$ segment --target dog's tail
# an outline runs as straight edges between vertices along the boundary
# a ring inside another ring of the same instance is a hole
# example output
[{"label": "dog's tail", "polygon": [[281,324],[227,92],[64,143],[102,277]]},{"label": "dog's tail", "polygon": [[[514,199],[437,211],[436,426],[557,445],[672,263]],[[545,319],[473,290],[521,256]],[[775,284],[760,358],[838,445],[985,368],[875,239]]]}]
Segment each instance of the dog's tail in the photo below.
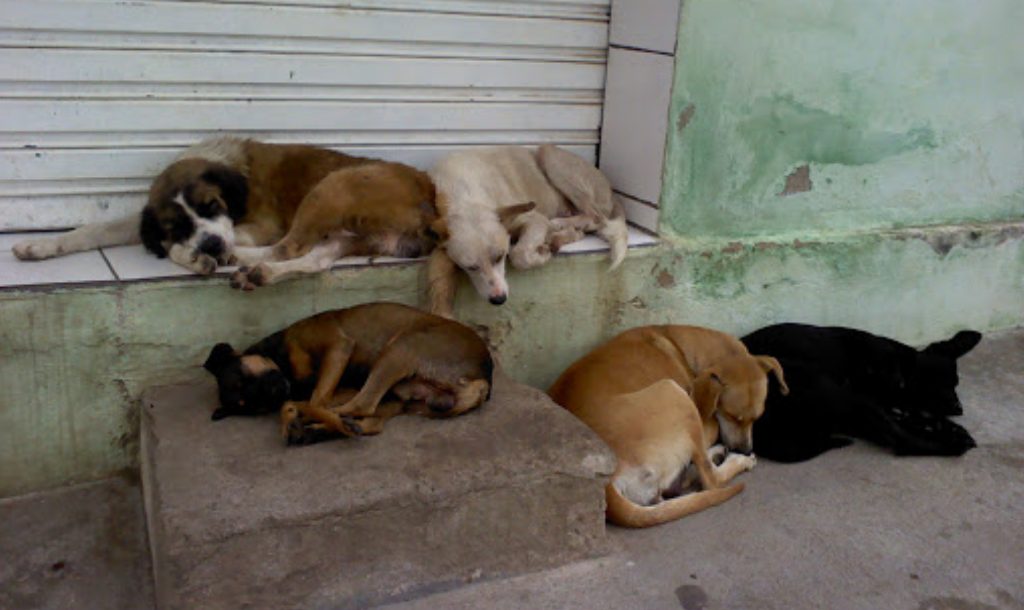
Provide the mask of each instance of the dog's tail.
[{"label": "dog's tail", "polygon": [[569,200],[581,215],[586,216],[594,224],[587,230],[595,231],[610,244],[611,270],[615,269],[625,257],[628,237],[625,214],[621,202],[615,197],[609,182],[600,170],[581,157],[551,144],[544,144],[538,148],[537,155],[538,162],[551,184]]},{"label": "dog's tail", "polygon": [[628,229],[624,210],[621,203],[617,197],[613,197],[613,209],[612,214],[597,231],[599,235],[609,243],[611,260],[609,271],[613,270],[621,264],[626,255],[628,244]]},{"label": "dog's tail", "polygon": [[744,483],[738,483],[730,486],[690,493],[650,506],[640,506],[624,497],[613,484],[607,484],[606,489],[607,517],[613,523],[622,527],[642,528],[654,526],[681,518],[705,509],[721,504],[744,490]]}]

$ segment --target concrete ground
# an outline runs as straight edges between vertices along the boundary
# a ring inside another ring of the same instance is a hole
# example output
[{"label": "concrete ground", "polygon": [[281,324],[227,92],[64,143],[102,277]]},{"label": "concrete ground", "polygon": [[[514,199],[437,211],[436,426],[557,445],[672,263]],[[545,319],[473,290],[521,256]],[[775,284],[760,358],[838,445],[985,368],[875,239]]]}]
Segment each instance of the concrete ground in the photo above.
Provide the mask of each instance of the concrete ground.
[{"label": "concrete ground", "polygon": [[850,610],[969,610],[1024,609],[1024,330],[988,337],[960,362],[963,422],[980,445],[962,458],[896,458],[876,448],[859,443],[802,464],[782,465],[761,460],[755,470],[742,476],[747,490],[726,504],[673,523],[638,532],[610,527],[614,553],[607,558],[504,581],[488,582],[391,606],[388,610],[465,609],[578,609],[791,610],[811,609]]},{"label": "concrete ground", "polygon": [[[990,336],[961,362],[961,393],[966,413],[961,420],[980,444],[963,458],[897,458],[863,443],[832,452],[805,464],[781,465],[761,461],[753,472],[743,475],[747,490],[723,506],[644,532],[610,528],[612,552],[608,557],[505,580],[485,581],[388,606],[391,610],[438,609],[604,609],[657,608],[693,610],[853,609],[962,610],[1024,609],[1024,398],[1024,330]],[[122,481],[112,481],[0,502],[0,608],[150,608],[152,600],[137,489]]]},{"label": "concrete ground", "polygon": [[59,490],[0,500],[0,610],[46,609],[51,610],[149,610],[154,606],[149,553],[147,549],[140,489],[135,481],[119,478],[64,488]]}]

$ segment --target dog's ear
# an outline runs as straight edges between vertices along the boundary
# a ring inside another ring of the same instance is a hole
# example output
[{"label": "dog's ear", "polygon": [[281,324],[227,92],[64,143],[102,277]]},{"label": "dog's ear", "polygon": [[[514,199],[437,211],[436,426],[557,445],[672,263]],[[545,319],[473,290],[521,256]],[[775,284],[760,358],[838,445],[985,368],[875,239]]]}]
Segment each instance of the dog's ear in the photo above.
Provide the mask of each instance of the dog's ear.
[{"label": "dog's ear", "polygon": [[215,376],[218,376],[228,362],[237,356],[237,354],[230,344],[224,343],[218,343],[211,351],[203,366],[204,368]]},{"label": "dog's ear", "polygon": [[981,332],[966,330],[959,332],[950,339],[934,343],[926,347],[923,351],[926,353],[940,355],[954,360],[959,358],[967,353],[979,343],[982,337]]},{"label": "dog's ear", "polygon": [[140,237],[145,249],[157,256],[159,258],[164,258],[168,255],[163,243],[165,236],[159,221],[153,209],[147,206],[141,211],[140,233]]},{"label": "dog's ear", "polygon": [[517,217],[535,209],[537,203],[531,202],[506,206],[496,209],[500,222],[507,227]]},{"label": "dog's ear", "polygon": [[449,237],[449,233],[447,223],[445,219],[437,213],[435,206],[431,202],[423,201],[418,205],[425,225],[428,236],[438,243],[443,243],[447,241]]},{"label": "dog's ear", "polygon": [[725,384],[715,369],[708,369],[698,375],[694,382],[693,399],[702,417],[706,419],[717,409],[720,396]]},{"label": "dog's ear", "polygon": [[779,384],[781,393],[784,395],[789,395],[789,389],[785,381],[783,370],[781,365],[776,358],[769,356],[753,356],[762,370],[768,373],[769,371],[774,373]]},{"label": "dog's ear", "polygon": [[247,178],[242,173],[227,166],[214,166],[202,173],[201,179],[216,186],[220,189],[222,199],[227,207],[229,217],[234,221],[240,220],[245,214],[247,210],[247,200],[249,191]]}]

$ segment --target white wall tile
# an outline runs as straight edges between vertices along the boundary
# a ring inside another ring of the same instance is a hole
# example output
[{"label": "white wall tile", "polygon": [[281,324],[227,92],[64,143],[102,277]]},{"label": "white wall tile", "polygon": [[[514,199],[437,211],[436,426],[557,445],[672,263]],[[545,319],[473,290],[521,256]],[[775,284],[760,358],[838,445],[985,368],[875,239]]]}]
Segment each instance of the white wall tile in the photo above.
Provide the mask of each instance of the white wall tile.
[{"label": "white wall tile", "polygon": [[655,204],[659,203],[667,123],[673,72],[674,59],[669,56],[614,48],[610,50],[600,156],[600,167],[609,178],[615,189],[630,196]]},{"label": "white wall tile", "polygon": [[652,232],[656,233],[658,229],[659,209],[649,204],[623,195],[619,195],[624,207],[627,219],[630,223]]},{"label": "white wall tile", "polygon": [[610,40],[612,44],[651,50],[672,54],[676,46],[678,21],[681,0],[613,0],[610,28]]}]

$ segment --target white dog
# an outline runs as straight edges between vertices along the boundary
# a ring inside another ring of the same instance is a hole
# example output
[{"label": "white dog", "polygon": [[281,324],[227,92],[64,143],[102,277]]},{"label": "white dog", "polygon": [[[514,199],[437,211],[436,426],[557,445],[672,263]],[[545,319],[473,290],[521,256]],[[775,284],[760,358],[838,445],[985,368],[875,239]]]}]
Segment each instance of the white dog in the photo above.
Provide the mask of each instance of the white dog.
[{"label": "white dog", "polygon": [[441,159],[430,173],[437,189],[437,206],[448,227],[444,250],[450,260],[468,274],[477,292],[493,304],[502,304],[508,297],[508,287],[505,277],[506,258],[517,270],[543,266],[560,247],[580,239],[587,233],[595,232],[610,243],[612,270],[626,257],[627,228],[623,208],[614,196],[609,182],[597,168],[578,156],[552,145],[544,145],[535,150],[515,146],[494,147],[453,153]]}]

